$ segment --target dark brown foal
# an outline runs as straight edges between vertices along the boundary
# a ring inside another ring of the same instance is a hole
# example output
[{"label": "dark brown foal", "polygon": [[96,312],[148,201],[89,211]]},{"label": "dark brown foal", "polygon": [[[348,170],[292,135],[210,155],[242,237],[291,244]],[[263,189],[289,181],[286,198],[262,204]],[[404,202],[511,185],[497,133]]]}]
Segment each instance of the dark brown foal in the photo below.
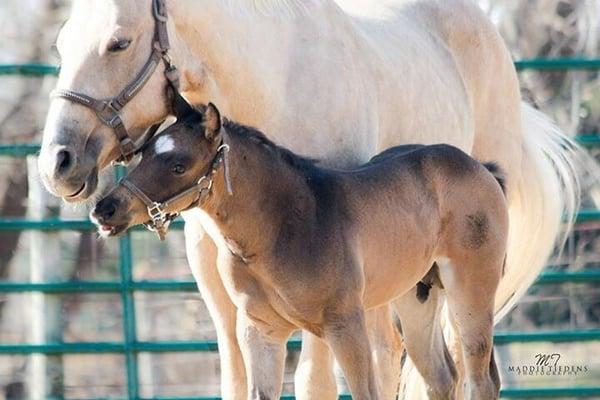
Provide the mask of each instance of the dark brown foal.
[{"label": "dark brown foal", "polygon": [[176,106],[179,121],[152,140],[144,150],[139,166],[94,209],[92,216],[106,234],[115,235],[140,222],[163,228],[174,215],[192,207],[201,208],[220,251],[218,269],[227,290],[238,309],[237,332],[247,371],[249,399],[278,399],[281,391],[286,340],[297,328],[306,330],[328,342],[343,370],[354,399],[378,399],[372,356],[365,326],[365,310],[384,305],[410,291],[436,265],[465,354],[466,398],[486,400],[499,396],[491,375],[494,295],[502,273],[508,229],[507,207],[501,186],[486,167],[452,146],[399,146],[385,151],[351,172],[321,168],[311,161],[276,145],[255,129],[227,121],[222,125],[218,110],[212,105],[196,111],[179,97]]}]

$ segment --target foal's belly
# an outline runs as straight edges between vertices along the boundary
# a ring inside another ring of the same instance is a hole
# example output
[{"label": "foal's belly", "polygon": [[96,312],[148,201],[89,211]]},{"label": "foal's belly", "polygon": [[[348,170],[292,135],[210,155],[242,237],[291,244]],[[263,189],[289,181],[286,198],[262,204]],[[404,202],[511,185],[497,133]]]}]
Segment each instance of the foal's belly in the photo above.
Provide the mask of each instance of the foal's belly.
[{"label": "foal's belly", "polygon": [[[402,216],[393,210],[386,213],[383,207],[376,207],[377,211],[371,213],[371,218],[362,218],[363,224],[359,240],[361,262],[365,281],[364,303],[367,308],[375,307],[388,302],[404,294],[414,287],[427,273],[438,255],[439,229],[439,222],[434,216],[435,212],[426,213],[430,216],[425,220],[418,216],[416,212]],[[428,209],[423,203],[419,206],[423,209]]]},{"label": "foal's belly", "polygon": [[363,300],[366,309],[374,308],[387,303],[396,298],[400,297],[412,289],[427,273],[431,268],[433,260],[421,258],[417,260],[413,259],[405,259],[397,263],[390,262],[390,260],[381,260],[365,264],[365,288]]}]

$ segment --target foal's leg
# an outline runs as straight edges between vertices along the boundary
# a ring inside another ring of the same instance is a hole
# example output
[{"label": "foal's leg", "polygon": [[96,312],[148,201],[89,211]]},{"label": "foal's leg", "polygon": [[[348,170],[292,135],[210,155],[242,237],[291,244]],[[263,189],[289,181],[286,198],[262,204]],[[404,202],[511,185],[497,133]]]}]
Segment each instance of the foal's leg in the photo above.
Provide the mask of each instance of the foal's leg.
[{"label": "foal's leg", "polygon": [[397,397],[399,385],[401,365],[401,360],[403,349],[403,341],[401,336],[395,323],[391,307],[388,303],[384,305],[366,312],[366,324],[373,356],[375,374],[379,390],[379,395],[382,400],[395,400]]},{"label": "foal's leg", "polygon": [[[372,350],[374,365],[373,365],[380,395],[382,400],[396,400],[400,377],[401,359],[403,349],[401,337],[394,323],[392,313],[388,304],[366,312],[366,323]],[[337,399],[337,390],[333,368],[333,356],[329,348],[322,340],[308,332],[303,331],[302,349],[299,362],[295,376],[295,388],[296,398],[300,400],[324,400]]]},{"label": "foal's leg", "polygon": [[362,307],[358,306],[341,314],[331,313],[326,317],[324,332],[324,338],[331,348],[344,373],[345,378],[354,400],[376,400],[378,397],[371,352],[366,328],[364,312]]},{"label": "foal's leg", "polygon": [[427,298],[420,301],[417,297],[417,291],[416,287],[394,302],[395,309],[401,321],[404,341],[407,353],[424,380],[429,400],[454,399],[455,387],[457,378],[454,363],[446,346],[440,321],[440,314],[443,303],[443,296],[441,296],[441,289],[437,286],[433,286],[429,291]]},{"label": "foal's leg", "polygon": [[244,310],[239,310],[237,316],[237,334],[246,367],[248,382],[248,400],[279,400],[281,393],[284,373],[286,350],[286,342],[292,331],[285,329],[279,329],[265,323],[252,320]]},{"label": "foal's leg", "polygon": [[185,224],[186,251],[191,270],[197,283],[200,292],[209,312],[216,329],[219,351],[221,374],[221,395],[224,400],[242,400],[246,398],[246,377],[244,365],[236,334],[236,308],[226,292],[216,266],[217,250],[213,242],[196,221],[190,221]]},{"label": "foal's leg", "polygon": [[440,276],[446,290],[449,309],[454,320],[457,335],[459,335],[463,354],[465,380],[466,384],[464,394],[466,400],[485,400],[498,398],[499,386],[494,382],[495,366],[491,369],[493,346],[493,327],[494,297],[501,273],[501,262],[496,265],[484,265],[488,262],[484,258],[472,257],[459,264],[452,261],[440,268]]},{"label": "foal's leg", "polygon": [[334,358],[332,353],[326,343],[316,336],[307,331],[302,331],[302,346],[299,360],[294,377],[295,385],[295,395],[298,400],[333,400],[337,399],[337,389],[335,377],[333,370],[334,364]]}]

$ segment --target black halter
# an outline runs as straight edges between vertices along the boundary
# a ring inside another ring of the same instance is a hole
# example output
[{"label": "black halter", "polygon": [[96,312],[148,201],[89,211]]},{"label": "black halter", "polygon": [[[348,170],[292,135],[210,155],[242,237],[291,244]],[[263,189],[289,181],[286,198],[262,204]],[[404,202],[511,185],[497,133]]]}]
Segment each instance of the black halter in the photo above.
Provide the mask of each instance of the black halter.
[{"label": "black halter", "polygon": [[[152,0],[153,6],[153,14],[155,21],[155,33],[152,48],[152,52],[149,59],[134,80],[129,84],[115,97],[107,99],[99,100],[84,94],[65,89],[58,89],[52,92],[51,97],[65,99],[77,103],[93,110],[101,122],[114,130],[118,142],[121,155],[115,162],[125,164],[129,162],[137,152],[134,142],[128,133],[121,117],[121,111],[128,102],[139,93],[149,80],[162,60],[165,65],[165,76],[169,84],[167,90],[179,91],[179,74],[169,55],[170,46],[167,27],[168,16],[166,9],[166,0]],[[148,140],[154,136],[164,121],[152,126],[146,131],[144,141]]]},{"label": "black halter", "polygon": [[[125,177],[120,183],[146,205],[150,221],[144,224],[150,231],[156,232],[160,240],[164,240],[171,222],[178,216],[181,210],[186,210],[203,204],[211,193],[215,174],[223,164],[225,168],[225,179],[228,192],[231,194],[231,187],[229,177],[227,155],[229,151],[229,146],[222,141],[210,165],[208,170],[195,184],[179,193],[161,202],[154,201],[132,182]],[[182,207],[176,207],[181,204],[185,205]]]}]

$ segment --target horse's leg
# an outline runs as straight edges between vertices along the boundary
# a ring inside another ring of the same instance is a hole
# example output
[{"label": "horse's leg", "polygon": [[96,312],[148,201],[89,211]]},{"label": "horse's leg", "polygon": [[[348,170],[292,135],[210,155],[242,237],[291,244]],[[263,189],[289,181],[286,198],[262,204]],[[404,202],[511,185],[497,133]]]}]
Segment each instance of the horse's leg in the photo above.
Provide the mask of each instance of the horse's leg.
[{"label": "horse's leg", "polygon": [[345,378],[354,400],[374,400],[378,398],[372,358],[365,322],[364,309],[358,305],[356,307],[348,308],[342,312],[328,312],[325,318],[324,338],[331,348],[344,373]]},{"label": "horse's leg", "polygon": [[382,400],[395,400],[397,396],[399,384],[403,346],[402,338],[394,321],[392,310],[389,303],[366,312],[366,324],[373,356],[374,368],[376,378],[379,390],[379,395]]},{"label": "horse's leg", "polygon": [[440,314],[443,303],[442,290],[437,286],[432,286],[425,299],[423,295],[419,300],[416,287],[394,302],[395,309],[401,321],[403,338],[408,355],[423,378],[425,383],[428,398],[432,400],[450,399],[454,398],[457,377],[454,363],[446,346],[440,321]]},{"label": "horse's leg", "polygon": [[[501,274],[502,262],[488,261],[483,257],[467,257],[461,262],[450,261],[440,268],[440,276],[446,292],[449,309],[455,323],[455,332],[460,339],[464,365],[464,376],[466,384],[464,389],[465,399],[472,400],[498,399],[499,391],[499,386],[494,380],[495,368],[491,369],[493,346],[493,331],[494,297]],[[487,262],[491,265],[481,265]]]},{"label": "horse's leg", "polygon": [[276,328],[268,324],[251,319],[245,310],[240,309],[237,314],[237,335],[247,372],[247,400],[276,400],[280,398],[282,387],[284,372],[287,340],[291,333],[291,330]]},{"label": "horse's leg", "polygon": [[221,395],[224,400],[242,400],[246,398],[246,377],[244,365],[236,334],[236,308],[225,290],[216,266],[217,252],[215,244],[196,221],[190,221],[185,224],[186,251],[191,270],[197,283],[200,292],[209,312],[216,329],[219,351],[221,374]]},{"label": "horse's leg", "polygon": [[337,399],[337,389],[335,377],[333,370],[334,362],[334,358],[330,349],[326,343],[316,336],[307,331],[302,331],[302,346],[299,360],[294,377],[295,383],[295,395],[298,400],[333,400]]}]

